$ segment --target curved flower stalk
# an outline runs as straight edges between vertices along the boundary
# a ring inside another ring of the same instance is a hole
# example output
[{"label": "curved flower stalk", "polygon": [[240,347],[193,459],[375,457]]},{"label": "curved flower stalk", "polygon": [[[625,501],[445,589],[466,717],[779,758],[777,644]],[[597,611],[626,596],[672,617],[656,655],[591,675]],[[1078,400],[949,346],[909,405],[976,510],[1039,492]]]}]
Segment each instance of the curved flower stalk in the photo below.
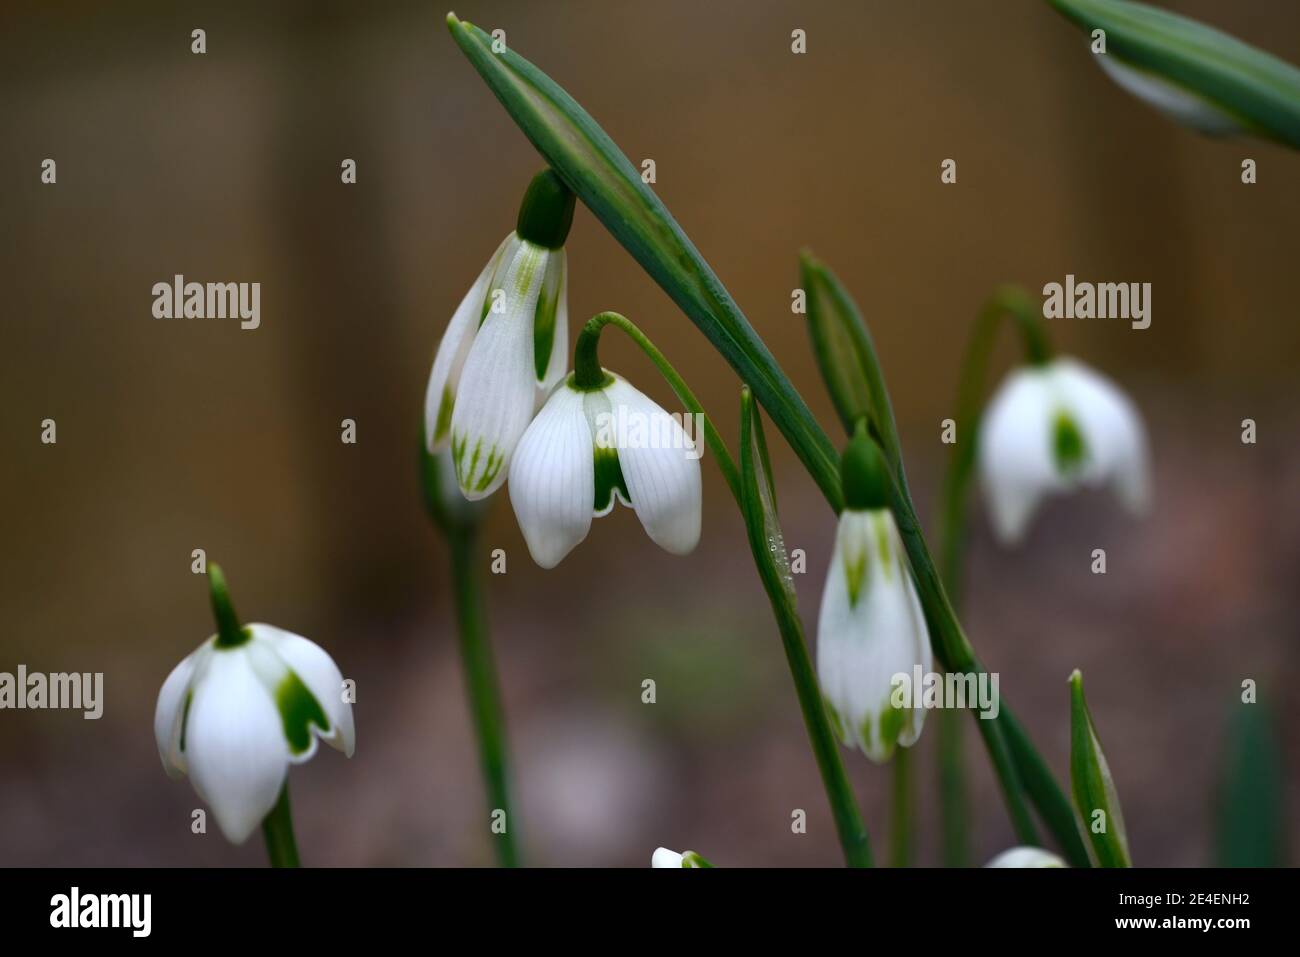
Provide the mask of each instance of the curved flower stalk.
[{"label": "curved flower stalk", "polygon": [[702,496],[699,454],[681,423],[623,379],[599,368],[571,374],[552,394],[521,440],[510,467],[509,496],[532,558],[543,568],[552,568],[587,536],[593,518],[609,514],[617,500],[633,508],[650,538],[671,554],[684,555],[694,550],[700,538]]},{"label": "curved flower stalk", "polygon": [[1064,868],[1068,866],[1059,856],[1037,847],[1016,847],[1007,850],[994,857],[984,866],[988,868]]},{"label": "curved flower stalk", "polygon": [[661,847],[656,849],[652,857],[651,868],[684,868],[688,869],[713,868],[712,864],[696,852],[690,851],[679,853]]},{"label": "curved flower stalk", "polygon": [[513,812],[503,707],[488,627],[479,544],[481,523],[491,502],[466,500],[460,493],[448,449],[431,456],[426,438],[421,436],[421,481],[426,509],[448,544],[460,653],[471,718],[478,747],[488,816],[504,811],[506,829],[493,831],[493,843],[499,865],[514,868],[519,862],[518,822]]},{"label": "curved flower stalk", "polygon": [[1033,513],[1044,496],[1107,483],[1131,512],[1144,513],[1149,499],[1147,440],[1138,409],[1113,382],[1074,359],[1058,358],[1013,370],[991,399],[981,423],[978,441],[979,468],[995,531],[1005,543],[1021,541]]},{"label": "curved flower stalk", "polygon": [[1296,148],[1300,146],[1300,69],[1197,21],[1143,4],[1118,0],[1048,0],[1059,12],[1092,35],[1095,30],[1105,31],[1105,52],[1093,53],[1103,70],[1125,90],[1184,125],[1213,136],[1247,131]]},{"label": "curved flower stalk", "polygon": [[886,466],[875,442],[867,437],[864,420],[841,460],[845,509],[841,512],[829,571],[824,588],[818,625],[817,671],[836,733],[847,747],[856,747],[878,764],[891,759],[896,746],[910,747],[919,739],[926,713],[918,701],[896,702],[896,674],[911,677],[916,666],[927,674],[933,669],[929,636],[909,565],[890,506]]},{"label": "curved flower stalk", "polygon": [[239,845],[265,820],[268,849],[276,866],[297,866],[297,855],[288,814],[287,774],[290,764],[307,762],[316,752],[318,738],[351,756],[356,744],[351,704],[344,699],[342,674],[329,655],[310,640],[266,624],[238,625],[219,566],[209,565],[209,578],[218,631],[172,670],[160,690],[155,713],[155,733],[164,768],[173,779],[188,773],[198,795],[209,804],[225,838]]},{"label": "curved flower stalk", "polygon": [[517,229],[501,244],[453,314],[437,350],[426,391],[425,428],[431,453],[449,447],[461,492],[472,501],[490,495],[505,481],[512,452],[540,403],[565,373],[568,347],[567,312],[567,272],[564,245],[572,220],[575,198],[552,171],[546,170],[534,177],[521,204]]}]

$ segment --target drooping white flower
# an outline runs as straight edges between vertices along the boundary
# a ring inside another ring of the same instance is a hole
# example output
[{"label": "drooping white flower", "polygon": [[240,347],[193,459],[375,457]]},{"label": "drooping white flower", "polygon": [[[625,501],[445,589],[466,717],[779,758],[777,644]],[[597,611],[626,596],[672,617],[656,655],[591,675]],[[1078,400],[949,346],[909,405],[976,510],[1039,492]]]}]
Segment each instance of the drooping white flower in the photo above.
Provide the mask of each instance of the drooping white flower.
[{"label": "drooping white flower", "polygon": [[1040,848],[1027,846],[1022,846],[1009,849],[996,856],[985,865],[988,868],[1062,868],[1067,867],[1066,863],[1058,856]]},{"label": "drooping white flower", "polygon": [[824,588],[818,625],[817,662],[819,679],[834,729],[846,746],[860,748],[872,761],[883,762],[891,758],[896,745],[909,747],[919,739],[926,713],[918,699],[901,708],[894,703],[894,675],[912,676],[917,664],[927,675],[931,670],[932,655],[927,626],[893,514],[886,506],[866,509],[847,508],[841,513],[830,567]]},{"label": "drooping white flower", "polygon": [[532,558],[544,568],[554,567],[587,536],[593,519],[611,512],[616,499],[633,508],[650,538],[671,554],[685,555],[694,549],[700,537],[702,492],[699,454],[681,422],[621,378],[607,373],[603,385],[592,389],[579,389],[572,375],[556,388],[520,440],[509,469],[510,499]]},{"label": "drooping white flower", "polygon": [[457,308],[439,345],[427,387],[425,403],[426,435],[431,453],[450,447],[461,492],[471,500],[488,496],[504,482],[512,452],[542,400],[565,373],[568,347],[566,239],[573,212],[573,197],[552,171],[545,171],[532,181],[520,211],[518,230],[506,238]]},{"label": "drooping white flower", "polygon": [[251,624],[233,633],[226,629],[211,637],[173,669],[160,689],[154,721],[157,744],[165,771],[174,779],[188,773],[199,796],[210,805],[222,833],[235,844],[244,842],[276,804],[290,764],[306,762],[315,754],[318,737],[351,757],[356,746],[352,707],[344,698],[342,675],[329,654],[308,639],[266,624]]},{"label": "drooping white flower", "polygon": [[1110,52],[1094,56],[1103,71],[1118,85],[1129,93],[1176,121],[1210,136],[1223,136],[1245,132],[1242,122],[1227,111],[1194,92],[1181,86],[1166,78],[1128,63]]},{"label": "drooping white flower", "polygon": [[1033,512],[1044,495],[1072,491],[1081,486],[1111,485],[1124,506],[1137,513],[1145,509],[1148,499],[1147,443],[1143,423],[1135,406],[1114,383],[1075,360],[1058,358],[1039,365],[1029,365],[1011,373],[991,400],[981,422],[978,443],[979,471],[997,535],[1007,543],[1022,538]]},{"label": "drooping white flower", "polygon": [[678,868],[695,869],[712,867],[712,865],[695,852],[689,851],[678,853],[663,847],[659,847],[653,852],[651,868]]}]

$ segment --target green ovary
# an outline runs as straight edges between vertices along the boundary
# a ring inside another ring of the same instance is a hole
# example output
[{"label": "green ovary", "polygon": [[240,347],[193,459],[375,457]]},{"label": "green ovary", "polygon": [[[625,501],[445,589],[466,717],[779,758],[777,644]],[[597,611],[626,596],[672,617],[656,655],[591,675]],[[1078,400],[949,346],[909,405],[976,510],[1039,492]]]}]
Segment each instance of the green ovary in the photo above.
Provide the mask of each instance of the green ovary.
[{"label": "green ovary", "polygon": [[1087,460],[1088,452],[1086,441],[1073,418],[1067,412],[1059,411],[1056,416],[1053,425],[1052,448],[1054,461],[1058,471],[1065,477],[1077,472]]}]

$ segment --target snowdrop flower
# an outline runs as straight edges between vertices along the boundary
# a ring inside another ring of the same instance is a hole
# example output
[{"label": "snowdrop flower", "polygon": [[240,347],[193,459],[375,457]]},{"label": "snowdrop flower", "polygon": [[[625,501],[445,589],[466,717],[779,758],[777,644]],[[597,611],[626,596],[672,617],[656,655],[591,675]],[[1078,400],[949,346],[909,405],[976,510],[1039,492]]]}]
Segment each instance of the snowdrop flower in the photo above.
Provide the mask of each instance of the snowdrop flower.
[{"label": "snowdrop flower", "polygon": [[713,866],[696,852],[689,851],[678,853],[663,847],[658,847],[652,857],[652,868],[708,868]]},{"label": "snowdrop flower", "polygon": [[926,713],[917,701],[916,707],[896,707],[892,700],[895,674],[911,675],[918,663],[925,674],[931,671],[932,655],[928,631],[909,564],[888,499],[889,479],[881,453],[861,427],[842,459],[842,480],[845,499],[820,608],[817,648],[818,676],[834,729],[847,747],[859,747],[872,761],[883,762],[891,757],[897,744],[908,748],[918,740]]},{"label": "snowdrop flower", "polygon": [[1134,404],[1109,380],[1075,360],[1060,358],[1023,367],[1009,375],[991,400],[981,422],[978,444],[979,469],[996,534],[1006,543],[1020,540],[1039,501],[1048,494],[1071,491],[1082,485],[1111,484],[1122,503],[1132,512],[1144,511],[1148,498],[1147,444],[1143,424]]},{"label": "snowdrop flower", "polygon": [[342,675],[329,654],[307,639],[263,623],[240,627],[231,608],[220,569],[211,564],[209,574],[219,631],[178,664],[161,686],[155,713],[155,734],[163,766],[172,779],[188,773],[199,796],[210,805],[222,833],[233,843],[242,844],[273,808],[284,785],[290,763],[306,762],[316,753],[317,737],[352,756],[355,736],[351,704],[344,700]]},{"label": "snowdrop flower", "polygon": [[616,500],[633,508],[650,538],[671,554],[683,555],[693,551],[700,537],[702,495],[699,456],[682,423],[617,375],[602,371],[603,382],[592,388],[579,388],[573,374],[555,389],[518,444],[509,471],[511,502],[532,558],[543,568],[553,568],[588,535],[593,518],[610,513]]},{"label": "snowdrop flower", "polygon": [[1035,847],[1023,846],[1010,849],[999,854],[985,865],[988,868],[1063,868],[1067,866],[1061,858],[1045,850]]},{"label": "snowdrop flower", "polygon": [[438,348],[427,387],[425,403],[426,435],[431,453],[450,447],[458,484],[466,499],[486,498],[504,482],[514,449],[541,401],[565,373],[568,349],[566,256],[563,246],[573,218],[574,196],[549,169],[533,179],[521,206],[516,230],[501,244],[452,316]]}]

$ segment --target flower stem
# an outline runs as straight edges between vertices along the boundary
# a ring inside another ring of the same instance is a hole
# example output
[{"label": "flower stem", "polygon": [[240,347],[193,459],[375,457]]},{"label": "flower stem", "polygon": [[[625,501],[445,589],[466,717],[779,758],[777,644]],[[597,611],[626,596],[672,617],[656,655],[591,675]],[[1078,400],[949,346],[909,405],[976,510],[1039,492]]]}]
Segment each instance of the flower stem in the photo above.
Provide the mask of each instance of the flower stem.
[{"label": "flower stem", "polygon": [[941,848],[943,864],[948,867],[966,867],[970,865],[969,837],[968,791],[964,756],[964,726],[960,712],[952,709],[941,709],[937,715],[939,744],[939,785],[941,824]]},{"label": "flower stem", "polygon": [[912,810],[915,799],[912,761],[910,749],[899,747],[895,751],[892,761],[892,783],[890,829],[890,867],[900,868],[910,866],[913,858],[913,817]]},{"label": "flower stem", "polygon": [[460,650],[471,714],[476,736],[490,819],[499,811],[504,813],[504,831],[494,833],[498,863],[504,867],[518,867],[518,853],[515,835],[516,823],[511,806],[503,711],[486,621],[485,605],[479,561],[477,525],[463,525],[448,530]]},{"label": "flower stem", "polygon": [[301,867],[293,829],[287,775],[276,803],[263,822],[263,833],[271,866],[275,868],[294,868]]},{"label": "flower stem", "polygon": [[600,333],[606,325],[613,325],[626,333],[652,362],[688,412],[700,416],[704,426],[704,437],[727,484],[738,504],[740,500],[740,489],[736,465],[725,443],[691,390],[662,353],[644,333],[630,320],[617,312],[601,312],[588,321],[580,332],[575,344],[574,383],[579,389],[598,388],[604,381],[606,374],[599,362],[597,353]]}]

